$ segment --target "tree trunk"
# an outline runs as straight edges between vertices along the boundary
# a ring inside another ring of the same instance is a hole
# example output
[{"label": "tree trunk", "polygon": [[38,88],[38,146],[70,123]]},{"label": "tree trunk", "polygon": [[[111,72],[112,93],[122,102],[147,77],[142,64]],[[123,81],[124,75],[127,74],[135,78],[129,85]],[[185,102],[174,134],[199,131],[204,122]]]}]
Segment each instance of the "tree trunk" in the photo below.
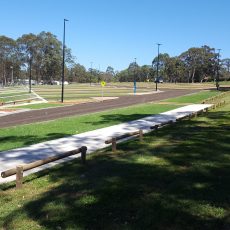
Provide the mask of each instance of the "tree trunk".
[{"label": "tree trunk", "polygon": [[192,79],[192,83],[194,83],[194,80],[196,68],[193,69]]}]

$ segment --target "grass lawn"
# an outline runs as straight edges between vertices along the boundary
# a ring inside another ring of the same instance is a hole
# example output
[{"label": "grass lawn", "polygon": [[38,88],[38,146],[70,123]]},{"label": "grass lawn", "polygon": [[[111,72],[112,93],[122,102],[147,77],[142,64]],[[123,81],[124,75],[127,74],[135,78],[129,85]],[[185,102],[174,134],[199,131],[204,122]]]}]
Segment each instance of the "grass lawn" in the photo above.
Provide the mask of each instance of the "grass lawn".
[{"label": "grass lawn", "polygon": [[[65,101],[72,100],[77,100],[88,99],[91,97],[101,97],[102,93],[102,88],[100,84],[92,84],[91,86],[88,84],[71,84],[65,86],[65,96],[64,94]],[[49,101],[55,101],[60,100],[61,86],[49,85],[43,85],[41,86],[35,86],[34,85],[33,90],[42,97]],[[131,85],[127,87],[126,85],[119,87],[113,84],[107,84],[103,89],[103,93],[105,97],[116,96],[129,95],[127,94],[133,93],[133,89]],[[138,87],[137,90],[138,93],[143,92],[148,92],[152,91],[152,89],[145,87]]]},{"label": "grass lawn", "polygon": [[103,112],[95,113],[87,115],[77,116],[59,119],[52,121],[23,125],[15,127],[5,128],[0,129],[0,151],[27,146],[32,144],[63,137],[101,128],[141,118],[147,116],[167,111],[179,107],[174,105],[160,105],[149,103],[141,105],[133,106],[125,108],[117,109]]},{"label": "grass lawn", "polygon": [[37,104],[31,104],[20,106],[14,107],[15,109],[19,109],[23,108],[28,109],[38,109],[49,108],[53,107],[64,106],[64,104],[58,103],[41,103]]},{"label": "grass lawn", "polygon": [[171,230],[228,230],[230,226],[230,126],[230,100],[228,96],[228,104],[203,116],[190,120],[183,121],[159,130],[157,134],[153,132],[144,136],[144,142],[135,140],[119,144],[117,153],[112,153],[109,149],[100,151],[88,157],[86,166],[81,166],[78,160],[72,161],[48,170],[27,177],[22,190],[15,190],[12,183],[5,185],[0,185],[0,229],[74,229],[78,230],[89,229],[148,229]]},{"label": "grass lawn", "polygon": [[164,102],[168,102],[181,103],[202,103],[200,102],[210,97],[216,96],[217,95],[221,93],[218,91],[210,91],[206,90],[208,91],[202,91],[198,93],[188,95],[179,97],[172,98],[170,99],[164,100]]}]

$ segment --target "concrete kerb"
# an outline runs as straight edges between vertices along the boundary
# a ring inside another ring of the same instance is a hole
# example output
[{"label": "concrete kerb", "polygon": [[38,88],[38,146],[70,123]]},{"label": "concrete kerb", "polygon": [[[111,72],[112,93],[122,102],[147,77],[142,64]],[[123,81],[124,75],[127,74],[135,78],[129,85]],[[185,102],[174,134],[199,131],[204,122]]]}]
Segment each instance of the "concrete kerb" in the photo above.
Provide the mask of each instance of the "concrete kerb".
[{"label": "concrete kerb", "polygon": [[[164,123],[171,120],[175,122],[176,119],[184,117],[201,110],[203,110],[212,106],[212,104],[197,104],[195,105],[190,105],[186,106],[166,112],[156,115],[149,116],[144,118],[112,126],[75,135],[68,137],[45,142],[37,144],[22,148],[1,152],[0,157],[0,172],[4,171],[11,168],[37,160],[42,159],[79,148],[79,146],[88,146],[87,155],[97,150],[102,149],[108,147],[104,142],[106,140],[115,136],[119,136],[126,133],[131,132],[138,130],[143,130],[144,134],[152,131],[150,127],[158,124]],[[76,154],[78,155],[73,156],[47,164],[29,171],[25,172],[25,176],[38,171],[51,167],[60,163],[74,159],[80,157],[80,154]],[[15,180],[15,175],[4,179],[0,177],[0,183],[4,183],[6,182]],[[117,142],[121,142],[131,138],[131,137],[124,139]]]}]

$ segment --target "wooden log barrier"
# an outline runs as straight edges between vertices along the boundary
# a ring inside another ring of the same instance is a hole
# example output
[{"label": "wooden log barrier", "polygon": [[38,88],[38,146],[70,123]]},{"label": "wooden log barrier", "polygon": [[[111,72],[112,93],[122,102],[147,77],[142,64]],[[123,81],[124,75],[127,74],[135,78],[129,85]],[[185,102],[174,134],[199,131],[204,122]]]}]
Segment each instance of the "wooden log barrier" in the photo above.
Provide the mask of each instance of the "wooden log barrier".
[{"label": "wooden log barrier", "polygon": [[140,131],[139,130],[137,131],[131,132],[115,137],[114,137],[105,141],[105,144],[111,144],[112,143],[112,139],[115,138],[117,140],[123,139],[129,137],[137,135],[139,135]]},{"label": "wooden log barrier", "polygon": [[173,124],[173,120],[168,120],[170,121],[162,122],[161,124],[155,125],[150,127],[150,129],[158,130],[158,128],[166,125]]},{"label": "wooden log barrier", "polygon": [[116,152],[117,148],[117,141],[122,139],[134,136],[138,136],[139,134],[139,138],[142,142],[143,138],[143,132],[142,130],[138,130],[138,131],[131,132],[115,137],[112,138],[105,141],[105,144],[112,144],[112,151],[115,152]]},{"label": "wooden log barrier", "polygon": [[[37,160],[37,161],[22,165],[23,169],[23,171],[27,171],[32,169],[43,165],[57,160],[71,156],[76,154],[84,152],[83,153],[83,155],[86,154],[87,147],[83,146],[82,147],[75,150],[69,151],[65,153],[64,153],[54,156],[46,158],[47,159]],[[1,173],[1,177],[4,178],[14,175],[17,173],[17,168],[18,167],[14,168],[4,171]]]},{"label": "wooden log barrier", "polygon": [[112,138],[112,151],[115,152],[116,152],[117,148],[115,147],[117,146],[116,142],[116,138]]},{"label": "wooden log barrier", "polygon": [[86,164],[86,157],[87,147],[86,146],[82,146],[81,149],[81,160],[82,164]]},{"label": "wooden log barrier", "polygon": [[150,129],[157,131],[158,131],[159,125],[153,125],[155,126],[151,126]]},{"label": "wooden log barrier", "polygon": [[18,165],[20,166],[16,166],[16,189],[18,189],[22,188],[23,180],[23,165]]},{"label": "wooden log barrier", "polygon": [[204,111],[202,112],[207,113],[208,112],[208,108],[206,108],[202,110]]},{"label": "wooden log barrier", "polygon": [[139,130],[139,140],[142,141],[143,141],[143,130]]}]

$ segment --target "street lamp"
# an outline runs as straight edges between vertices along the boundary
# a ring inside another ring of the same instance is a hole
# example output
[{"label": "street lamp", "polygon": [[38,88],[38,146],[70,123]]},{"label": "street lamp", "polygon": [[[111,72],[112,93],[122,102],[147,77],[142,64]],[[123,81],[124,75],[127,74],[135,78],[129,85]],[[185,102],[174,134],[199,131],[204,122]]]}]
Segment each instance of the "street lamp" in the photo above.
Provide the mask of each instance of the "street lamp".
[{"label": "street lamp", "polygon": [[64,25],[63,40],[63,53],[62,68],[62,88],[61,101],[63,104],[64,98],[64,74],[65,60],[65,22],[69,20],[65,19],[64,20]]},{"label": "street lamp", "polygon": [[134,85],[134,94],[136,94],[136,67],[137,63],[136,62],[136,58],[133,60],[135,60],[134,63],[135,64],[134,69],[133,83]]},{"label": "street lamp", "polygon": [[219,90],[219,76],[220,62],[220,50],[222,49],[217,49],[218,51],[218,61],[217,59],[218,63],[217,70],[216,85],[216,89]]},{"label": "street lamp", "polygon": [[29,93],[31,93],[31,86],[32,72],[32,55],[30,55],[30,60],[29,58],[30,66],[29,79]]},{"label": "street lamp", "polygon": [[158,43],[157,42],[158,47],[158,51],[157,62],[157,77],[155,81],[156,85],[156,92],[158,88],[157,89],[157,85],[159,78],[158,74],[159,70],[159,49],[160,45],[163,45]]},{"label": "street lamp", "polygon": [[92,75],[92,68],[93,62],[89,62],[91,63],[91,67],[90,80],[90,85],[91,87]]}]

